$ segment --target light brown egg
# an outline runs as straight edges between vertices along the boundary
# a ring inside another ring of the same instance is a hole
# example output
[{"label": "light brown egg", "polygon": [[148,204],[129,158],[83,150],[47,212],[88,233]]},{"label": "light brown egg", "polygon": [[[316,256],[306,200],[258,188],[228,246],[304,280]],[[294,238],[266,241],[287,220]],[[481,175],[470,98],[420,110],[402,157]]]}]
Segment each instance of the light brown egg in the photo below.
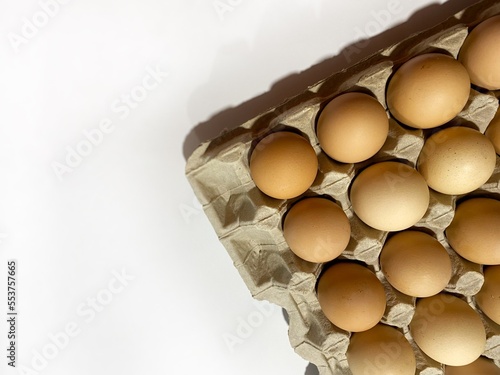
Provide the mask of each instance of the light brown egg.
[{"label": "light brown egg", "polygon": [[483,353],[486,342],[486,332],[479,314],[470,307],[467,303],[456,297],[448,294],[441,293],[435,296],[424,298],[417,301],[415,313],[410,324],[410,332],[415,342],[423,352],[433,359],[446,365],[457,366],[462,366],[473,362]]},{"label": "light brown egg", "polygon": [[459,59],[466,68],[470,76],[471,82],[480,87],[492,90],[496,90],[500,89],[500,71],[497,64],[500,60],[500,14],[484,21],[474,28],[470,33],[463,44],[459,54]]},{"label": "light brown egg", "polygon": [[495,365],[494,362],[484,357],[479,357],[476,361],[464,366],[446,366],[445,371],[445,375],[500,375],[500,368]]},{"label": "light brown egg", "polygon": [[319,279],[317,290],[319,304],[326,317],[336,326],[347,331],[358,332],[367,330],[375,326],[380,320],[385,312],[386,304],[386,297],[384,288],[374,273],[367,268],[355,263],[350,263],[346,262],[333,265],[324,272]]},{"label": "light brown egg", "polygon": [[402,333],[398,330],[390,326],[382,324],[377,324],[376,326],[367,331],[355,333],[351,338],[346,355],[349,367],[353,375],[414,375],[416,370],[416,362],[415,355],[411,346]]},{"label": "light brown egg", "polygon": [[382,105],[374,98],[367,94],[354,92],[341,95],[330,101],[322,111],[319,117],[317,127],[317,135],[321,147],[326,154],[335,160],[346,163],[355,163],[363,161],[373,156],[381,149],[387,138],[389,127],[388,117]]},{"label": "light brown egg", "polygon": [[396,234],[385,243],[380,256],[380,262],[381,268],[388,282],[396,289],[405,294],[416,297],[428,297],[436,294],[442,291],[448,283],[452,274],[452,266],[450,258],[445,248],[434,238],[426,233],[415,231],[404,231]]},{"label": "light brown egg", "polygon": [[307,190],[312,184],[316,176],[318,168],[318,161],[314,149],[304,137],[290,132],[277,132],[269,135],[262,139],[256,146],[252,153],[250,160],[250,173],[257,187],[264,193],[274,198],[283,199],[287,199],[299,196]]},{"label": "light brown egg", "polygon": [[469,193],[483,185],[492,176],[496,162],[496,156],[494,147],[489,139],[479,131],[465,127],[450,127],[434,134],[427,139],[421,151],[417,165],[419,171],[432,189],[444,194],[456,195]]},{"label": "light brown egg", "polygon": [[499,110],[496,115],[490,123],[487,128],[485,134],[490,140],[494,146],[495,150],[498,155],[500,155],[500,110]]},{"label": "light brown egg", "polygon": [[448,241],[450,245],[459,255],[468,260],[479,264],[492,265],[496,265],[500,264],[500,201],[489,198],[473,198],[460,203],[456,209],[454,218],[452,222],[445,232]]},{"label": "light brown egg", "polygon": [[406,229],[418,222],[424,216],[429,204],[429,191],[426,183],[422,176],[413,168],[403,163],[390,161],[374,164],[362,171],[354,180],[351,187],[350,198],[354,211],[359,218],[368,225],[376,229],[386,231],[397,231]]},{"label": "light brown egg", "polygon": [[390,111],[395,118],[402,123],[409,126],[422,129],[433,128],[446,123],[454,118],[464,107],[468,101],[470,90],[470,80],[466,69],[455,58],[442,54],[430,53],[414,57],[399,68],[390,80],[387,91],[387,104]]},{"label": "light brown egg", "polygon": [[337,257],[344,251],[350,240],[351,227],[348,219],[342,208],[330,200],[323,198],[306,198],[293,205],[287,214],[284,221],[283,230],[284,237],[292,252],[301,258],[308,261],[318,263],[330,261]]},{"label": "light brown egg", "polygon": [[484,283],[481,290],[476,294],[475,299],[477,304],[483,312],[487,316],[496,323],[500,325],[500,265],[495,266],[490,266],[485,268],[484,273]]}]

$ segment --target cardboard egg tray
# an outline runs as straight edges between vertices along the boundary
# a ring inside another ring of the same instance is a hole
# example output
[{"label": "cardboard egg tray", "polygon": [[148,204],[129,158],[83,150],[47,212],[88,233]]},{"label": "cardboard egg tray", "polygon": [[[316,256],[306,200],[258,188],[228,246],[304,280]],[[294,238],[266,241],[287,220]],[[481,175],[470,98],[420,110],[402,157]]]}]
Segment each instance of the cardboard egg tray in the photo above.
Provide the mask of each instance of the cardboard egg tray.
[{"label": "cardboard egg tray", "polygon": [[[365,162],[356,164],[342,164],[331,159],[320,149],[315,133],[315,126],[319,112],[332,98],[344,92],[359,91],[373,94],[386,108],[385,91],[387,82],[393,72],[403,63],[414,56],[430,52],[442,52],[457,56],[470,27],[500,12],[500,3],[493,1],[482,1],[464,10],[434,28],[421,32],[319,82],[301,94],[198,147],[187,162],[186,175],[222,243],[227,250],[252,295],[257,299],[270,301],[286,309],[289,316],[289,337],[291,345],[299,355],[317,366],[321,375],[351,374],[345,355],[349,342],[350,333],[337,328],[329,322],[321,311],[315,291],[316,283],[324,265],[303,261],[289,250],[282,233],[282,223],[285,212],[296,200],[309,196],[328,195],[339,203],[348,217],[352,227],[351,240],[340,258],[355,260],[365,263],[383,283],[387,297],[387,307],[381,322],[398,327],[414,347],[417,360],[417,374],[434,375],[443,374],[443,366],[423,354],[413,342],[408,327],[414,312],[416,299],[405,295],[392,288],[385,279],[378,264],[378,257],[388,233],[372,229],[357,218],[352,209],[348,196],[349,186],[357,172],[367,166],[377,162],[396,159],[414,166],[426,138],[433,132],[447,126],[469,126],[484,132],[498,108],[497,92],[480,92],[472,89],[466,107],[454,120],[440,128],[423,131],[400,125],[391,117],[389,136],[383,147],[376,155]],[[304,136],[315,149],[319,162],[319,172],[311,188],[300,197],[289,200],[273,199],[260,192],[252,181],[249,169],[249,157],[257,142],[270,133],[282,130],[293,131]],[[453,275],[445,290],[462,298],[475,308],[474,296],[480,289],[484,280],[481,266],[465,260],[456,254],[447,243],[444,231],[453,218],[456,200],[462,197],[444,195],[431,190],[430,205],[424,217],[414,226],[435,236],[449,252],[453,266]],[[483,355],[492,359],[500,367],[500,327],[481,314],[487,331],[487,344]],[[489,181],[471,195],[500,197],[500,159],[497,154],[496,170]]]}]

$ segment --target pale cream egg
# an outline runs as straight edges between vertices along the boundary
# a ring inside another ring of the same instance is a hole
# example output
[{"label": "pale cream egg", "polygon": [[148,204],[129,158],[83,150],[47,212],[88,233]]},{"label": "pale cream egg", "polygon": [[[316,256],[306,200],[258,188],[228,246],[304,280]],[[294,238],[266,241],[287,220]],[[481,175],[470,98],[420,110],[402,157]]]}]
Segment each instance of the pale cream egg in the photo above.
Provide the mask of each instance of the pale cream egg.
[{"label": "pale cream egg", "polygon": [[368,225],[376,229],[386,231],[397,231],[406,229],[417,223],[426,213],[429,203],[429,190],[424,179],[414,168],[399,162],[388,161],[374,164],[368,167],[356,176],[351,186],[350,198],[353,209],[357,216]]},{"label": "pale cream egg", "polygon": [[426,140],[418,159],[417,168],[432,189],[444,194],[455,195],[464,194],[474,191],[488,181],[494,171],[496,160],[496,156],[494,147],[490,140],[479,131],[465,127],[450,127],[435,133]]}]

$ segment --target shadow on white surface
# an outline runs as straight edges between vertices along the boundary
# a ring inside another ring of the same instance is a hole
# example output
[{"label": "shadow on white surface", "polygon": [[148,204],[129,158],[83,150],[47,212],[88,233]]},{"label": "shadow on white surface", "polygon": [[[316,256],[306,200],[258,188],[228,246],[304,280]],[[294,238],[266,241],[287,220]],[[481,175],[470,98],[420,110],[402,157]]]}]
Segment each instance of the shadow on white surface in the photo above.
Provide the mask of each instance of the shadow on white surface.
[{"label": "shadow on white surface", "polygon": [[[281,103],[287,99],[300,93],[317,82],[341,70],[354,64],[384,48],[389,46],[415,33],[438,24],[464,8],[478,2],[467,0],[450,0],[442,4],[434,4],[421,9],[414,13],[407,21],[370,38],[356,41],[344,48],[336,55],[310,67],[310,68],[299,73],[292,74],[276,82],[269,91],[237,106],[228,108],[216,113],[206,121],[199,123],[190,131],[183,144],[183,153],[186,160],[200,143],[217,137],[222,131],[233,129],[266,110]],[[217,80],[211,80],[205,85],[200,87],[194,96],[190,98],[189,109],[194,109],[204,104],[218,89],[220,84]],[[212,77],[220,77],[224,75],[214,71]],[[214,64],[215,68],[223,69],[222,64]],[[228,45],[228,50],[235,47]]]},{"label": "shadow on white surface", "polygon": [[317,368],[314,364],[310,363],[307,367],[305,373],[305,375],[319,375],[319,372]]}]

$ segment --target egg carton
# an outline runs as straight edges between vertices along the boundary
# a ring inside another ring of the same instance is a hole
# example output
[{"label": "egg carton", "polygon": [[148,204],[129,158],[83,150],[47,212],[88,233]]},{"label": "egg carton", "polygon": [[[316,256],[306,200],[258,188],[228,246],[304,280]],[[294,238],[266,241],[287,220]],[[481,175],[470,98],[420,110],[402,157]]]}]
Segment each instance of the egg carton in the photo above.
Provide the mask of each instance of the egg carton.
[{"label": "egg carton", "polygon": [[[314,131],[319,112],[335,96],[350,91],[365,92],[375,96],[386,109],[385,90],[388,79],[399,66],[413,56],[431,52],[443,52],[456,57],[470,27],[500,12],[500,4],[494,1],[481,1],[457,14],[434,28],[421,32],[319,82],[300,94],[210,141],[205,142],[196,149],[187,162],[186,175],[217,234],[254,298],[269,301],[283,307],[289,316],[289,341],[299,355],[317,366],[321,375],[351,375],[345,355],[349,343],[350,333],[337,328],[329,322],[320,309],[315,288],[324,264],[310,263],[299,258],[291,252],[283,237],[282,224],[284,215],[294,202],[308,196],[328,196],[336,200],[350,220],[352,231],[351,240],[340,258],[362,262],[376,274],[386,289],[387,307],[381,322],[400,328],[414,348],[417,360],[417,373],[423,375],[443,375],[443,366],[422,353],[412,339],[408,326],[414,313],[416,299],[398,292],[385,279],[378,262],[379,255],[388,233],[371,228],[356,217],[349,200],[349,187],[357,172],[374,163],[389,160],[401,160],[414,167],[425,140],[437,129],[424,130],[412,129],[400,124],[391,117],[389,135],[382,149],[367,161],[355,164],[343,164],[330,159],[320,148]],[[259,191],[250,177],[249,158],[257,142],[270,133],[283,130],[289,130],[300,134],[310,141],[319,159],[319,172],[311,188],[298,198],[286,200],[270,198]],[[481,266],[463,259],[453,251],[447,242],[444,231],[453,219],[456,202],[463,196],[444,195],[431,190],[429,207],[425,215],[414,227],[432,234],[443,244],[452,259],[453,275],[445,290],[462,298],[477,310],[473,297],[480,289],[484,280]],[[483,133],[498,109],[498,92],[481,92],[471,89],[469,100],[462,112],[453,120],[439,129],[449,126],[470,126]],[[487,333],[487,343],[483,355],[500,364],[500,326],[481,314]],[[469,195],[500,197],[500,159],[497,155],[495,171],[489,181]]]}]

